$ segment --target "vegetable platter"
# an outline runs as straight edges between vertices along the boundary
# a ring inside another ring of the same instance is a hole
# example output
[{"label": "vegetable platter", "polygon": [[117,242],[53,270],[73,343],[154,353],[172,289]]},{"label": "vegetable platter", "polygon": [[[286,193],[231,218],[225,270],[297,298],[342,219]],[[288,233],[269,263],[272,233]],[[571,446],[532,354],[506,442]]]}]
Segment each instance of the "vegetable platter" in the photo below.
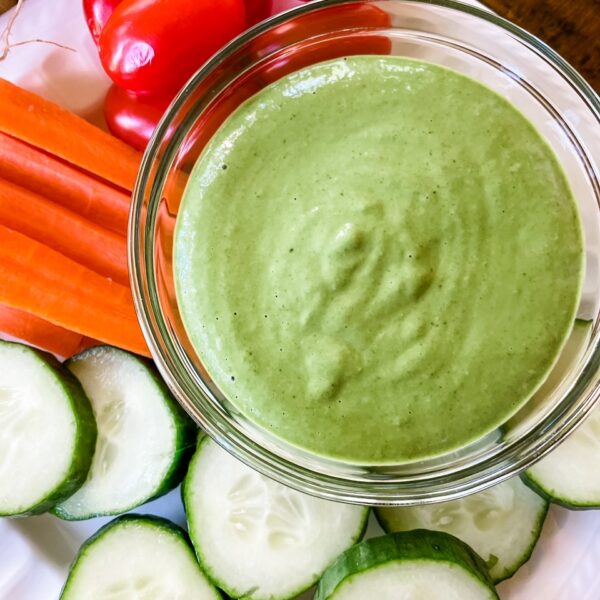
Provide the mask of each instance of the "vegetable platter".
[{"label": "vegetable platter", "polygon": [[[591,421],[581,448],[573,441],[564,455],[527,474],[526,483],[515,479],[457,504],[413,509],[367,509],[325,503],[283,488],[248,470],[201,435],[187,422],[148,363],[113,347],[89,350],[87,340],[63,335],[55,353],[76,356],[62,366],[19,345],[0,343],[0,356],[10,367],[10,384],[49,388],[47,421],[71,443],[56,445],[41,424],[29,421],[23,433],[42,440],[60,456],[65,466],[55,472],[41,467],[27,451],[13,460],[23,473],[37,473],[19,488],[0,495],[0,514],[35,514],[52,506],[51,512],[17,519],[0,518],[0,600],[74,600],[94,596],[97,586],[112,586],[110,598],[154,597],[213,599],[221,597],[215,585],[233,597],[284,598],[347,600],[366,596],[374,578],[382,590],[404,569],[416,580],[446,582],[462,598],[500,598],[504,600],[597,600],[600,596],[600,510],[570,510],[558,504],[580,507],[599,503],[594,485],[561,486],[565,478],[555,477],[598,438],[598,428]],[[103,103],[111,82],[104,73],[79,2],[71,0],[26,0],[12,29],[11,41],[48,40],[14,47],[0,64],[0,76],[104,128]],[[136,414],[135,395],[143,395],[148,405],[142,430],[155,429],[159,459],[130,426]],[[130,390],[118,416],[102,410],[106,386]],[[126,285],[126,267],[114,261],[89,266],[119,284]],[[121,172],[108,165],[102,176],[127,189],[131,172],[125,161]],[[26,139],[27,151],[11,140],[5,140],[4,154],[40,159]],[[133,335],[113,340],[115,344],[145,355],[144,343]],[[144,479],[136,480],[127,453],[147,457]],[[123,227],[119,210],[109,210],[102,225],[108,231]],[[121,255],[117,237],[103,234],[94,240]],[[15,222],[15,227],[35,237],[44,223]],[[0,245],[17,250],[21,242],[0,233]],[[255,538],[227,537],[226,528],[232,524],[233,531],[254,533]],[[129,568],[139,572],[135,590],[127,587]],[[124,560],[124,569],[105,569],[105,560]],[[232,573],[228,562],[233,554],[241,567]],[[0,30],[4,29],[12,13],[0,16]],[[93,457],[90,448],[97,437],[102,440]],[[162,569],[161,592],[154,576]],[[0,451],[11,447],[0,435]],[[103,169],[96,158],[91,157],[94,170]],[[439,529],[448,533],[418,532],[423,529]],[[48,243],[61,244],[59,233]],[[48,173],[54,166],[46,154]],[[426,569],[419,562],[423,557],[429,561]],[[129,511],[139,516],[117,516]],[[63,255],[76,250],[60,248]],[[118,193],[110,207],[118,206]]]}]

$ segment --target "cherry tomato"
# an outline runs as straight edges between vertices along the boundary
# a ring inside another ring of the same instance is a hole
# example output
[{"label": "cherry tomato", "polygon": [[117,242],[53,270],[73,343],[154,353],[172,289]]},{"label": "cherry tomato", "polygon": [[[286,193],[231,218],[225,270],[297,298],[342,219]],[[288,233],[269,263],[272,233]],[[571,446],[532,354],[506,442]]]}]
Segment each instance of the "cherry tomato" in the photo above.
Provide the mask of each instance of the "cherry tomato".
[{"label": "cherry tomato", "polygon": [[84,13],[89,30],[96,44],[98,44],[101,33],[106,23],[116,8],[123,0],[83,0],[83,7]]},{"label": "cherry tomato", "polygon": [[101,61],[107,73],[117,85],[135,93],[167,95],[179,89],[208,58],[234,37],[243,31],[246,26],[244,0],[124,0],[115,10],[102,32],[99,45]]},{"label": "cherry tomato", "polygon": [[309,2],[313,0],[272,0],[272,10],[271,15],[274,15],[298,6],[300,6]]},{"label": "cherry tomato", "polygon": [[381,55],[391,54],[391,42],[386,36],[367,33],[353,38],[337,39],[333,36],[325,36],[317,43],[305,42],[298,44],[290,51],[285,52],[278,56],[268,60],[262,65],[259,75],[263,81],[269,84],[293,72],[308,66],[321,62],[354,55],[366,55],[370,54]]},{"label": "cherry tomato", "polygon": [[274,14],[272,10],[273,0],[245,0],[245,5],[247,26],[250,27]]},{"label": "cherry tomato", "polygon": [[391,18],[383,9],[365,2],[350,3],[323,7],[318,10],[298,16],[273,28],[265,34],[259,42],[260,47],[257,54],[260,56],[317,36],[331,34],[345,30],[354,29],[368,30],[372,31],[390,26]]},{"label": "cherry tomato", "polygon": [[[378,29],[384,29],[390,26],[390,16],[379,7],[362,2],[324,7],[317,11],[299,16],[274,28],[254,43],[253,55],[257,58],[261,58],[268,54],[273,55],[260,66],[258,74],[262,81],[270,83],[289,73],[314,63],[350,55],[365,54],[389,54],[391,50],[391,42],[388,37],[378,32]],[[354,29],[355,35],[348,35]],[[344,36],[339,35],[344,30]]]},{"label": "cherry tomato", "polygon": [[114,85],[109,90],[106,97],[104,107],[105,120],[111,133],[138,150],[144,151],[155,128],[165,111],[171,99],[170,97],[162,97],[138,96]]},{"label": "cherry tomato", "polygon": [[249,27],[269,17],[298,6],[300,6],[313,0],[245,0],[247,21]]}]

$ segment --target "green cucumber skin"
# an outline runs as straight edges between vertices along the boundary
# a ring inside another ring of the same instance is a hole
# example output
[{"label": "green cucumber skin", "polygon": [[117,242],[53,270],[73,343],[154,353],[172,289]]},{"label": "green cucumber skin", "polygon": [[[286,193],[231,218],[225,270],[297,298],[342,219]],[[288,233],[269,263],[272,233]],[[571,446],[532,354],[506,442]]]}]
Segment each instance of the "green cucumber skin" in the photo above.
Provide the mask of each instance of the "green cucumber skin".
[{"label": "green cucumber skin", "polygon": [[[572,510],[576,510],[580,511],[600,509],[600,496],[596,501],[582,502],[558,496],[546,489],[534,476],[530,474],[529,470],[525,470],[520,475],[521,480],[533,491],[548,502]],[[594,322],[593,319],[586,319],[576,318],[574,322],[573,328],[584,332],[592,327]]]},{"label": "green cucumber skin", "polygon": [[549,510],[550,504],[546,498],[542,497],[545,502],[544,509],[541,511],[537,521],[536,521],[532,530],[533,536],[531,542],[518,562],[513,568],[507,568],[503,574],[495,579],[495,583],[497,584],[513,576],[525,563],[529,561],[538,542]]},{"label": "green cucumber skin", "polygon": [[[187,473],[181,486],[181,496],[188,526],[188,531],[195,554],[197,560],[200,565],[202,570],[206,575],[211,583],[222,591],[224,598],[230,598],[234,600],[244,598],[234,591],[224,582],[219,579],[208,564],[201,551],[199,544],[194,541],[192,532],[194,528],[193,523],[192,511],[188,509],[189,504],[188,497],[188,486],[190,486],[191,472],[195,463],[199,458],[204,444],[209,442],[211,438],[204,433],[203,431],[199,430],[197,437],[195,450],[189,463]],[[297,595],[305,591],[301,590]]]},{"label": "green cucumber skin", "polygon": [[[146,526],[154,527],[166,530],[178,537],[183,544],[187,547],[190,553],[194,556],[193,547],[187,533],[180,527],[174,523],[164,518],[153,515],[135,514],[126,514],[118,517],[103,526],[84,542],[70,566],[69,573],[58,600],[68,600],[68,587],[73,575],[76,571],[78,561],[85,556],[90,547],[100,538],[114,528],[125,522],[131,521],[140,523]],[[214,588],[215,599],[224,599],[217,588]]]},{"label": "green cucumber skin", "polygon": [[[544,487],[528,470],[521,473],[521,479],[530,489],[549,502],[568,509],[582,511],[600,509],[600,497],[596,500],[587,502],[579,501],[555,495]],[[593,325],[593,320],[576,319],[573,325],[582,331],[590,329]]]},{"label": "green cucumber skin", "polygon": [[522,481],[533,491],[548,502],[570,510],[578,511],[595,510],[600,509],[600,497],[595,501],[586,502],[578,501],[555,495],[545,488],[527,471],[526,471],[521,474]]},{"label": "green cucumber skin", "polygon": [[346,579],[365,571],[392,562],[407,560],[429,560],[447,562],[459,565],[486,586],[497,600],[499,600],[494,584],[489,575],[485,563],[472,549],[457,538],[449,534],[422,529],[390,534],[362,542],[352,547],[337,558],[324,573],[318,584],[314,600],[329,600]]},{"label": "green cucumber skin", "polygon": [[[516,564],[510,568],[505,569],[502,574],[494,578],[491,578],[494,584],[498,584],[513,576],[530,558],[539,540],[548,512],[550,504],[547,498],[541,497],[545,501],[545,505],[533,527],[532,532],[532,541]],[[393,528],[379,511],[376,508],[374,511],[377,521],[385,533],[396,533]],[[534,492],[539,494],[536,489],[531,488]]]},{"label": "green cucumber skin", "polygon": [[187,472],[189,464],[196,448],[196,440],[198,433],[198,428],[174,397],[159,373],[153,362],[149,360],[137,359],[145,365],[150,375],[160,389],[174,421],[177,433],[176,443],[177,449],[175,453],[173,462],[164,480],[157,489],[155,495],[149,500],[153,500],[164,495],[179,485],[183,480]]},{"label": "green cucumber skin", "polygon": [[34,354],[59,383],[67,396],[76,424],[76,435],[72,461],[64,479],[49,494],[44,500],[22,512],[15,514],[0,514],[0,517],[20,517],[37,515],[51,510],[56,505],[65,500],[81,487],[87,478],[92,462],[95,449],[97,433],[96,423],[91,404],[78,380],[51,355],[42,351],[17,342],[0,341],[0,344],[8,344],[20,347],[26,352]]},{"label": "green cucumber skin", "polygon": [[[73,357],[64,363],[67,369],[70,363],[107,350],[118,352],[127,355],[141,364],[160,390],[166,405],[173,419],[176,430],[176,443],[177,449],[169,469],[161,483],[143,503],[149,502],[166,494],[182,482],[195,448],[195,439],[198,431],[196,426],[173,397],[151,360],[139,356],[111,346],[101,345],[86,350]],[[141,504],[135,504],[122,510],[93,513],[75,517],[58,506],[53,508],[52,513],[63,521],[80,521],[98,517],[116,516],[137,508]]]},{"label": "green cucumber skin", "polygon": [[[198,561],[203,571],[207,576],[211,582],[223,592],[225,598],[230,598],[233,600],[250,600],[249,596],[240,595],[240,593],[232,589],[223,581],[218,578],[213,572],[203,556],[199,543],[194,543],[192,531],[194,530],[193,523],[192,511],[188,510],[188,489],[190,477],[186,476],[181,487],[181,495],[185,510],[189,533],[196,555]],[[192,469],[195,461],[200,455],[204,444],[210,442],[211,438],[200,430],[198,434],[196,451],[190,462],[188,469],[189,474]],[[370,510],[368,507],[364,507],[364,515],[362,524],[360,529],[352,543],[356,544],[362,539],[367,529]],[[318,581],[316,580],[300,589],[295,591],[291,595],[259,600],[292,600],[308,590]]]},{"label": "green cucumber skin", "polygon": [[[596,500],[587,502],[579,501],[555,495],[544,487],[528,470],[521,473],[521,479],[530,489],[549,502],[570,510],[582,511],[600,509],[600,497]],[[593,319],[575,319],[574,326],[582,331],[590,329],[593,325]]]}]

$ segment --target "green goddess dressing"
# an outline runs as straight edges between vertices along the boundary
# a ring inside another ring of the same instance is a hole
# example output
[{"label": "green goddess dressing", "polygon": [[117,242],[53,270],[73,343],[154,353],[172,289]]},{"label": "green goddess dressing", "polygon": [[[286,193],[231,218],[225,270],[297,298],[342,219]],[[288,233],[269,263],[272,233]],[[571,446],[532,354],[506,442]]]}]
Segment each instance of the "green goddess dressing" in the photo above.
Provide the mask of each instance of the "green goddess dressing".
[{"label": "green goddess dressing", "polygon": [[382,464],[417,460],[458,449],[497,427],[527,401],[549,372],[570,330],[578,304],[583,268],[583,244],[578,212],[564,174],[550,148],[526,118],[508,102],[483,85],[456,72],[429,63],[395,57],[362,56],[318,64],[289,75],[255,95],[230,116],[205,149],[191,175],[177,221],[175,241],[175,279],[181,314],[190,339],[212,378],[229,400],[249,419],[289,443],[326,457],[364,464]]}]

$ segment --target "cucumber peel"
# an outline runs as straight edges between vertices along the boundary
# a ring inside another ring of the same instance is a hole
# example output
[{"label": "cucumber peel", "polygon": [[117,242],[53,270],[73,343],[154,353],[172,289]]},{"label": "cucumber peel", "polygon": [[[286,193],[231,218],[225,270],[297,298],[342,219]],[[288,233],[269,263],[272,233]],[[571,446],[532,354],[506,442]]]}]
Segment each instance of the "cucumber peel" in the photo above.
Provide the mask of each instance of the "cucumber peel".
[{"label": "cucumber peel", "polygon": [[484,562],[471,548],[450,534],[425,530],[415,530],[407,532],[390,534],[362,542],[343,553],[325,572],[319,582],[314,600],[359,600],[362,596],[380,600],[392,600],[402,597],[422,597],[431,600],[499,600]]},{"label": "cucumber peel", "polygon": [[293,598],[312,586],[335,557],[362,537],[367,523],[368,508],[334,503],[303,494],[264,477],[230,455],[209,438],[201,436],[182,489],[190,535],[200,562],[212,581],[230,596],[247,600],[284,600]]},{"label": "cucumber peel", "polygon": [[461,499],[434,504],[409,507],[385,507],[374,510],[378,520],[385,532],[396,532],[423,528],[450,533],[471,546],[486,563],[492,580],[497,583],[511,576],[529,559],[538,540],[548,511],[548,502],[530,489],[517,477]]},{"label": "cucumber peel", "polygon": [[153,516],[133,515],[124,515],[107,524],[83,544],[73,564],[59,600],[79,600],[83,599],[106,600],[128,600],[132,598],[172,599],[179,598],[187,600],[218,600],[222,597],[206,578],[195,559],[193,550],[184,531],[168,520]]},{"label": "cucumber peel", "polygon": [[54,508],[54,515],[66,520],[79,520],[124,513],[171,490],[182,480],[195,444],[196,428],[172,396],[151,363],[122,350],[106,346],[99,346],[86,351],[74,357],[66,363],[67,367],[81,382],[91,401],[98,427],[98,438],[94,457],[88,478],[81,488],[71,497]]},{"label": "cucumber peel", "polygon": [[96,425],[90,403],[78,381],[51,356],[19,343],[0,341],[0,457],[0,516],[21,516],[39,514],[48,510],[74,493],[85,482],[92,460],[96,439]]},{"label": "cucumber peel", "polygon": [[[596,406],[577,429],[555,449],[522,474],[523,481],[537,493],[552,502],[570,509],[593,509],[600,508],[600,471],[597,466],[600,459],[600,407]],[[564,360],[569,366],[579,360],[590,337],[593,322],[577,320],[564,352],[566,357],[561,356],[559,363]]]},{"label": "cucumber peel", "polygon": [[595,406],[582,425],[577,429],[558,447],[522,474],[523,481],[534,491],[551,502],[573,510],[600,509],[600,471],[598,467],[600,460],[600,407]]}]

